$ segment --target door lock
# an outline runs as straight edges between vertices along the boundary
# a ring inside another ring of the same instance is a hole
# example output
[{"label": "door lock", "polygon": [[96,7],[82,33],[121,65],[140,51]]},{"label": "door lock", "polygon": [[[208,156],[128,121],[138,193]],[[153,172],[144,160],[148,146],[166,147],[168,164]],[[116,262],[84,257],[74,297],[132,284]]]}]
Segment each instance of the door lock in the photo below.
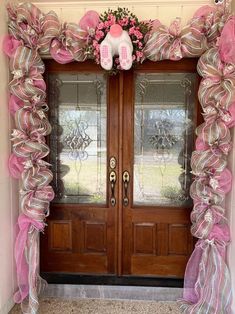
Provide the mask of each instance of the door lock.
[{"label": "door lock", "polygon": [[112,206],[115,206],[116,202],[115,195],[115,184],[117,180],[116,173],[115,171],[111,171],[109,177],[110,182],[111,186],[111,196],[110,201]]},{"label": "door lock", "polygon": [[124,171],[123,174],[123,181],[124,191],[123,204],[124,206],[128,206],[129,202],[128,195],[128,187],[130,179],[130,176],[128,171]]}]

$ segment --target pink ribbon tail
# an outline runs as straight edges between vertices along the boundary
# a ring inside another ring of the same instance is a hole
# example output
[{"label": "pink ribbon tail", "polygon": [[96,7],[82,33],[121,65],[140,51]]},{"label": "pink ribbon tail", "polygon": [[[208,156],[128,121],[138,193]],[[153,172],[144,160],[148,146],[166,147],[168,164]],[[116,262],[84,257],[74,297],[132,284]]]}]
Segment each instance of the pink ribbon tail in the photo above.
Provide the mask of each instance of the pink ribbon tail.
[{"label": "pink ribbon tail", "polygon": [[41,231],[44,227],[44,223],[36,221],[30,218],[23,214],[21,214],[18,219],[19,232],[16,239],[15,248],[15,255],[17,275],[18,284],[19,290],[15,293],[14,298],[15,303],[21,303],[29,294],[29,265],[26,256],[27,250],[27,245],[28,233],[31,227]]}]

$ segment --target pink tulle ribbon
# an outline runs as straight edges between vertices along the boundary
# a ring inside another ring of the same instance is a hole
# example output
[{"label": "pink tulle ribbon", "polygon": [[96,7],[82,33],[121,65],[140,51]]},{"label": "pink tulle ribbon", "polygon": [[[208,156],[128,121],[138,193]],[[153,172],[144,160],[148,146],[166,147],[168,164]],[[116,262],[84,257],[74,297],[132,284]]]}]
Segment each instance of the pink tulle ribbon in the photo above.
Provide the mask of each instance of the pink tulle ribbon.
[{"label": "pink tulle ribbon", "polygon": [[19,46],[23,45],[22,41],[16,39],[12,36],[10,35],[6,35],[3,41],[3,50],[6,55],[11,58],[12,57],[13,57],[16,51]]},{"label": "pink tulle ribbon", "polygon": [[[14,296],[14,300],[16,303],[20,303],[28,296],[29,292],[29,265],[26,257],[26,253],[28,234],[30,230],[35,229],[39,231],[43,230],[44,226],[44,222],[39,222],[23,214],[21,214],[18,219],[19,232],[16,239],[15,246],[15,256],[17,272],[18,285],[19,289]],[[35,273],[34,276],[38,276]]]},{"label": "pink tulle ribbon", "polygon": [[227,63],[231,63],[235,64],[235,16],[232,16],[225,25],[221,34],[221,36],[219,40],[219,49],[220,57],[222,61]]},{"label": "pink tulle ribbon", "polygon": [[97,26],[98,26],[100,18],[98,13],[96,11],[90,10],[85,13],[85,14],[81,19],[79,22],[79,24],[80,28],[86,32],[86,35],[91,34],[92,31],[94,33]]},{"label": "pink tulle ribbon", "polygon": [[13,178],[18,179],[20,178],[22,173],[24,169],[24,163],[26,160],[25,158],[19,157],[14,154],[11,154],[9,158],[8,164],[9,170],[10,173]]},{"label": "pink tulle ribbon", "polygon": [[15,95],[11,95],[9,101],[9,110],[12,115],[15,115],[16,111],[23,107],[24,105],[24,101],[16,96]]},{"label": "pink tulle ribbon", "polygon": [[69,63],[73,61],[74,61],[74,59],[70,51],[66,50],[67,49],[63,47],[58,39],[54,39],[51,44],[50,51],[50,53],[53,59],[57,61],[58,63],[63,64]]}]

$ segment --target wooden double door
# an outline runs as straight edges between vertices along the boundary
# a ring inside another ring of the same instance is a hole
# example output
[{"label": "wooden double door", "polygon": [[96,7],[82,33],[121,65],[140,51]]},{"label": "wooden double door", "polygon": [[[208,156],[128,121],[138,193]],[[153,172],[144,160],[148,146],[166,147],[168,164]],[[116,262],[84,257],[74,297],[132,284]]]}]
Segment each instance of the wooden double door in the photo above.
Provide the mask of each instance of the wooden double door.
[{"label": "wooden double door", "polygon": [[194,143],[194,132],[198,118],[197,95],[198,78],[196,74],[196,60],[189,59],[176,62],[147,62],[137,68],[112,76],[107,75],[98,67],[88,62],[60,65],[51,60],[46,62],[46,76],[48,91],[49,116],[53,129],[48,141],[51,151],[49,161],[52,165],[54,176],[53,185],[56,195],[50,209],[50,215],[47,220],[48,228],[41,238],[41,272],[46,273],[76,274],[95,276],[111,275],[116,276],[136,276],[168,278],[183,278],[186,264],[193,248],[193,239],[190,233],[190,214],[192,207],[189,192],[191,179],[190,168],[190,158]]}]

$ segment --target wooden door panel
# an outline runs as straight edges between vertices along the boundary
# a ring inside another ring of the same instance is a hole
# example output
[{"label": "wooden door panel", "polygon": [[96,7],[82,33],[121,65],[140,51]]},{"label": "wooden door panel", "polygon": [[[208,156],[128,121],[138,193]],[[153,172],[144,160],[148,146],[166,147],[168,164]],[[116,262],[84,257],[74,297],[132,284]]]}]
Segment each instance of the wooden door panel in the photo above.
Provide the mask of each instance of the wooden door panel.
[{"label": "wooden door panel", "polygon": [[[106,175],[107,179],[106,186],[106,196],[102,204],[94,204],[90,202],[79,203],[79,197],[75,203],[61,203],[58,201],[51,204],[50,215],[47,220],[48,227],[45,233],[41,237],[41,272],[52,272],[89,274],[114,274],[117,268],[117,264],[116,260],[117,256],[117,219],[116,221],[118,202],[118,184],[115,185],[114,195],[116,202],[113,207],[110,201],[111,191],[109,179],[109,174],[111,170],[119,172],[119,163],[112,170],[108,162],[113,155],[117,160],[119,143],[118,134],[119,123],[118,119],[119,101],[119,87],[118,78],[114,76],[110,77],[106,75],[106,85],[104,90],[107,91],[106,98],[106,104],[100,100],[99,82],[97,82],[101,76],[96,76],[96,73],[100,74],[104,73],[101,69],[89,62],[80,64],[76,62],[65,66],[51,60],[46,62],[46,67],[48,71],[48,75],[53,74],[53,80],[57,80],[58,74],[66,81],[65,75],[69,74],[69,79],[68,98],[55,94],[54,89],[51,97],[54,106],[60,104],[63,108],[67,106],[67,101],[70,109],[71,117],[79,110],[83,112],[96,110],[97,118],[105,112],[101,110],[101,106],[107,106],[106,123],[106,140],[107,144],[106,151],[106,156],[102,157],[107,159]],[[85,118],[85,113],[81,113],[81,117],[84,128],[80,130],[73,129],[72,136],[80,136],[76,146],[73,147],[73,141],[70,142],[70,146],[74,149],[72,153],[77,153],[74,147],[82,147],[82,140],[87,140],[84,146],[89,148],[94,142],[102,141],[102,138],[95,129],[94,125],[101,127],[94,118],[91,123],[91,128],[89,133]],[[92,93],[94,88],[97,88],[97,97],[94,97],[90,100],[100,102],[98,107],[93,110],[94,104],[86,100],[91,96],[84,94],[83,89],[88,93]],[[76,80],[76,74],[82,87],[72,96],[71,95],[75,88]],[[87,176],[92,176],[91,172],[87,166]],[[50,95],[50,85],[48,79],[48,95]],[[96,184],[96,178],[92,179],[89,182]],[[84,85],[80,80],[84,80],[89,86]],[[94,149],[93,147],[90,152],[91,159]],[[102,154],[102,145],[100,150],[97,154]],[[60,152],[60,147],[58,144],[58,155]],[[87,157],[83,153],[80,158]],[[54,144],[52,139],[50,142],[53,147]],[[82,184],[78,180],[76,184]],[[66,145],[63,141],[62,147]],[[62,134],[60,129],[59,137]],[[55,116],[54,112],[50,114]],[[74,178],[70,176],[71,181]]]},{"label": "wooden door panel", "polygon": [[[190,233],[190,213],[192,208],[188,206],[177,206],[155,204],[155,201],[141,204],[135,201],[136,194],[135,190],[134,169],[135,159],[134,152],[136,144],[134,140],[135,106],[135,81],[137,73],[176,73],[181,72],[196,73],[196,67],[197,59],[187,60],[176,62],[165,61],[156,63],[147,62],[134,70],[124,71],[116,76],[107,77],[107,167],[106,171],[107,183],[106,201],[102,204],[82,203],[78,204],[60,203],[51,203],[50,214],[47,220],[48,225],[45,234],[41,236],[41,272],[52,272],[95,275],[99,274],[113,274],[119,276],[140,276],[174,278],[183,278],[186,264],[193,249],[193,239]],[[80,64],[76,62],[65,66],[52,61],[47,61],[46,67],[50,73],[102,73],[101,69],[90,62]],[[117,178],[114,191],[115,202],[114,207],[111,203],[111,188],[109,177],[111,171],[115,171]],[[128,205],[123,202],[125,191],[123,181],[123,171],[128,171],[130,178],[127,188]],[[147,173],[149,182],[157,174],[153,171]],[[115,157],[116,165],[113,169],[109,162],[111,157]],[[195,108],[195,112],[199,112],[199,108]],[[81,102],[86,103],[86,97]],[[199,115],[195,119],[200,120]],[[149,106],[154,105],[149,102]]]},{"label": "wooden door panel", "polygon": [[188,260],[188,256],[132,256],[131,261],[131,275],[152,276],[170,278],[183,278],[184,276],[185,268]]},{"label": "wooden door panel", "polygon": [[[123,260],[122,267],[124,275],[140,275],[162,277],[183,278],[188,259],[193,249],[193,238],[190,232],[190,213],[192,209],[191,205],[178,206],[176,201],[171,204],[158,204],[155,200],[144,204],[139,204],[135,202],[134,180],[134,168],[135,160],[134,151],[136,150],[134,138],[136,136],[134,131],[136,118],[135,103],[136,92],[134,87],[137,74],[141,73],[143,78],[140,88],[140,93],[144,94],[148,78],[145,74],[150,75],[157,73],[160,75],[155,78],[156,82],[164,77],[161,73],[176,72],[187,73],[185,77],[188,78],[188,72],[196,73],[196,60],[190,62],[183,60],[176,63],[178,64],[176,69],[174,62],[160,62],[159,66],[148,63],[131,72],[125,73],[123,85],[125,86],[129,85],[130,89],[124,89],[123,111],[123,146],[125,153],[123,156],[123,171],[126,170],[130,173],[130,180],[127,195],[129,199],[128,205],[123,207]],[[160,97],[162,90],[155,94],[156,104],[160,102]],[[156,172],[148,173],[147,180],[151,181]],[[148,108],[155,108],[149,97],[147,103]],[[196,93],[197,82],[195,82],[195,94],[193,94],[196,108],[197,106]],[[145,164],[148,164],[151,156],[147,155]],[[145,127],[146,120],[143,120],[141,128]],[[195,113],[193,121],[197,121],[198,117]],[[175,100],[172,97],[171,103]],[[197,108],[193,111],[197,113]],[[190,161],[188,159],[187,168]],[[136,106],[140,106],[139,102]],[[144,140],[140,138],[139,141]]]},{"label": "wooden door panel", "polygon": [[174,277],[183,278],[187,261],[193,249],[193,239],[190,230],[190,225],[189,209],[175,209],[167,210],[165,214],[163,210],[151,209],[150,210],[146,209],[134,209],[130,210],[126,209],[124,215],[125,219],[124,232],[125,236],[124,240],[123,265],[123,270],[124,274],[135,275],[148,275]]},{"label": "wooden door panel", "polygon": [[72,221],[60,220],[53,220],[55,221],[50,221],[48,226],[50,235],[50,244],[49,242],[50,251],[64,251],[64,252],[68,251],[72,251]]},{"label": "wooden door panel", "polygon": [[[133,229],[133,255],[158,255],[162,256],[175,255],[187,255],[191,252],[192,248],[192,243],[190,233],[190,229],[189,225],[177,224],[178,225],[170,224],[160,224],[162,225],[150,223],[133,223],[132,227]],[[184,241],[181,240],[184,239]]]},{"label": "wooden door panel", "polygon": [[[98,210],[94,208],[78,209],[69,209],[69,206],[65,209],[58,206],[53,209],[46,232],[41,237],[41,266],[44,272],[48,272],[52,271],[56,272],[87,273],[114,273],[114,256],[113,247],[109,248],[110,242],[115,243],[115,236],[113,231],[115,228],[111,222],[113,217],[108,217],[107,208],[99,208]],[[110,240],[106,241],[108,237]]]}]

